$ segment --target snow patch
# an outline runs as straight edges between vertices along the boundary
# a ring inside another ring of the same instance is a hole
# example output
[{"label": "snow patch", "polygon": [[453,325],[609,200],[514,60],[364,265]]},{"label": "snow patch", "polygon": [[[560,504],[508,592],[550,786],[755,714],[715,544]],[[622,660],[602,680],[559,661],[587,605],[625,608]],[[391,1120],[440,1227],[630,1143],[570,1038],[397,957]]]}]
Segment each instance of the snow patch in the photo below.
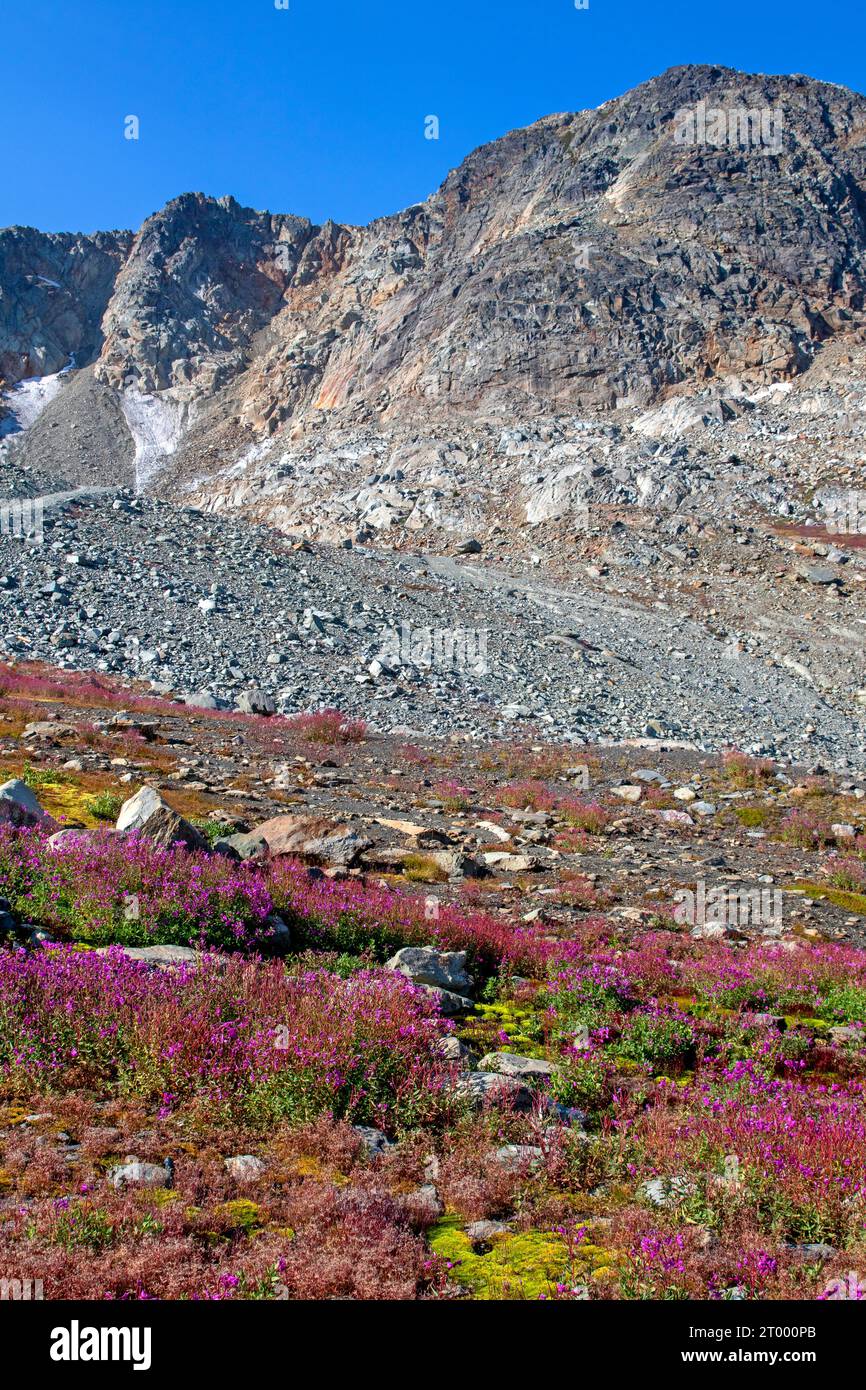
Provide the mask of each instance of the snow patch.
[{"label": "snow patch", "polygon": [[138,493],[160,470],[165,459],[175,453],[181,440],[187,414],[187,407],[165,395],[143,394],[129,387],[120,397],[121,408],[135,446],[135,488]]},{"label": "snow patch", "polygon": [[63,379],[75,365],[75,357],[71,356],[66,366],[60,372],[23,380],[0,397],[9,413],[0,420],[0,437],[21,432],[31,427],[60,390]]}]

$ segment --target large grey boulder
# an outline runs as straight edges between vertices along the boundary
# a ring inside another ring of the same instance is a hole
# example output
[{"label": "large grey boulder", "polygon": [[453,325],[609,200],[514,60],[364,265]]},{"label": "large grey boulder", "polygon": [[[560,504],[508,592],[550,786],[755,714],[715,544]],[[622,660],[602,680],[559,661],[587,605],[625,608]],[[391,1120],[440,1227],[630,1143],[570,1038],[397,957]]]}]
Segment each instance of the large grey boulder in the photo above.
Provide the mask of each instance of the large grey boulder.
[{"label": "large grey boulder", "polygon": [[451,1018],[470,1011],[475,1007],[473,1000],[466,996],[457,994],[452,991],[428,985],[420,985],[419,988],[438,1004],[440,1014],[446,1018]]},{"label": "large grey boulder", "polygon": [[646,1180],[639,1187],[637,1195],[653,1206],[660,1207],[674,1207],[691,1195],[695,1190],[695,1183],[686,1175],[676,1175],[668,1177],[662,1176]]},{"label": "large grey boulder", "polygon": [[252,689],[241,693],[237,700],[236,709],[242,713],[268,716],[274,714],[276,710],[276,704],[273,697],[258,689]]},{"label": "large grey boulder", "polygon": [[360,1138],[364,1149],[368,1157],[372,1159],[381,1157],[392,1144],[385,1134],[377,1128],[361,1125],[354,1125],[353,1128]]},{"label": "large grey boulder", "polygon": [[51,720],[35,721],[26,725],[23,731],[23,738],[27,739],[34,738],[40,740],[56,740],[66,737],[75,737],[79,732],[74,725],[58,720],[50,719]]},{"label": "large grey boulder", "polygon": [[123,804],[116,825],[118,833],[139,833],[161,846],[166,847],[182,842],[188,850],[207,851],[211,848],[206,838],[193,826],[169,806],[154,788],[145,786]]},{"label": "large grey boulder", "polygon": [[178,945],[165,944],[145,947],[124,946],[102,947],[95,948],[98,953],[104,954],[111,950],[120,951],[129,959],[163,970],[182,965],[194,965],[200,960],[200,953],[190,947]]},{"label": "large grey boulder", "polygon": [[480,1070],[518,1078],[546,1078],[552,1076],[559,1068],[556,1063],[505,1052],[493,1052],[482,1057],[479,1063]]},{"label": "large grey boulder", "polygon": [[428,986],[465,996],[471,993],[474,983],[472,976],[465,969],[467,952],[463,951],[453,952],[442,951],[431,946],[419,947],[403,947],[386,964],[386,968],[403,974],[415,984]]},{"label": "large grey boulder", "polygon": [[182,697],[183,703],[189,707],[207,710],[218,710],[227,708],[226,702],[214,696],[208,692],[196,692]]},{"label": "large grey boulder", "polygon": [[12,779],[0,785],[0,824],[10,824],[17,827],[31,827],[37,825],[49,826],[56,824],[43,809],[31,788],[21,779]]},{"label": "large grey boulder", "polygon": [[117,819],[116,828],[118,832],[124,833],[142,830],[149,817],[166,804],[157,790],[148,786],[143,786],[138,792],[124,802]]},{"label": "large grey boulder", "polygon": [[543,1151],[539,1146],[523,1144],[507,1144],[492,1152],[488,1156],[489,1162],[510,1172],[519,1172],[531,1168],[540,1166],[543,1162]]},{"label": "large grey boulder", "polygon": [[436,1052],[446,1060],[457,1063],[461,1068],[468,1069],[470,1052],[469,1048],[457,1037],[453,1035],[449,1035],[438,1040],[435,1046]]},{"label": "large grey boulder", "polygon": [[170,1186],[171,1176],[169,1169],[165,1166],[134,1160],[130,1160],[109,1170],[108,1179],[112,1186],[119,1189],[128,1186],[134,1186],[156,1188]]},{"label": "large grey boulder", "polygon": [[265,1171],[266,1165],[264,1161],[255,1155],[244,1154],[227,1157],[224,1161],[224,1166],[228,1173],[237,1181],[242,1182],[253,1181]]},{"label": "large grey boulder", "polygon": [[216,841],[213,848],[220,850],[224,847],[235,853],[240,860],[244,860],[268,854],[268,843],[264,836],[256,832],[243,833],[238,832]]},{"label": "large grey boulder", "polygon": [[86,829],[71,827],[67,827],[51,833],[47,841],[47,847],[53,850],[78,843],[86,843],[93,840],[96,835],[103,835],[107,833],[102,827],[97,833]]},{"label": "large grey boulder", "polygon": [[485,1244],[497,1237],[508,1233],[509,1227],[504,1221],[487,1219],[473,1222],[464,1227],[464,1232],[473,1243]]},{"label": "large grey boulder", "polygon": [[286,814],[274,817],[256,826],[249,834],[251,840],[264,841],[272,856],[290,855],[317,866],[340,868],[351,868],[363,853],[372,846],[372,842],[344,824],[318,816]]},{"label": "large grey boulder", "polygon": [[472,1109],[482,1109],[485,1105],[504,1104],[519,1110],[529,1110],[533,1102],[533,1094],[519,1079],[496,1072],[475,1071],[466,1073],[458,1078],[455,1087],[455,1091],[459,1098],[467,1100]]}]

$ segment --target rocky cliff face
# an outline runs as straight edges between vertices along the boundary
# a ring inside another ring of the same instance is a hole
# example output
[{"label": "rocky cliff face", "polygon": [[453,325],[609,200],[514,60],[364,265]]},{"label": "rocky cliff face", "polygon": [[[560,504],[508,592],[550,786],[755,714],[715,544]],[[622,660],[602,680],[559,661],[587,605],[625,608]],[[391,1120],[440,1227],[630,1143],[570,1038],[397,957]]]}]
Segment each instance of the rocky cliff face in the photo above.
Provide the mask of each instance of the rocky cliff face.
[{"label": "rocky cliff face", "polygon": [[198,193],[178,197],[144,224],[117,279],[103,326],[105,341],[97,375],[106,383],[119,388],[131,384],[144,393],[194,383],[199,393],[216,391],[248,362],[254,335],[274,319],[291,285],[308,283],[321,271],[320,236],[305,219],[256,212],[240,207],[232,198],[210,199]]},{"label": "rocky cliff face", "polygon": [[[705,387],[723,393],[732,376],[746,391],[788,380],[806,372],[829,340],[860,338],[866,279],[866,100],[847,90],[799,77],[754,77],[715,67],[676,68],[597,110],[549,117],[474,152],[428,201],[363,228],[313,227],[303,219],[245,210],[233,201],[185,194],[148,221],[136,236],[48,237],[20,228],[0,235],[0,367],[7,383],[94,361],[92,390],[112,393],[119,406],[115,453],[138,485],[255,507],[243,484],[252,460],[266,462],[267,514],[292,514],[300,456],[307,471],[356,487],[372,469],[379,482],[391,459],[423,455],[428,473],[455,451],[488,463],[502,426],[579,416],[611,421]],[[24,453],[56,474],[69,441],[62,406],[65,395],[28,432]],[[102,481],[111,462],[102,449],[88,478],[88,456],[78,454],[76,481]]]},{"label": "rocky cliff face", "polygon": [[113,294],[117,277],[132,244],[131,232],[100,233],[93,236],[43,234],[31,228],[16,227],[0,230],[0,391],[23,380],[58,373],[73,362],[83,367],[97,355],[102,345],[101,322]]}]

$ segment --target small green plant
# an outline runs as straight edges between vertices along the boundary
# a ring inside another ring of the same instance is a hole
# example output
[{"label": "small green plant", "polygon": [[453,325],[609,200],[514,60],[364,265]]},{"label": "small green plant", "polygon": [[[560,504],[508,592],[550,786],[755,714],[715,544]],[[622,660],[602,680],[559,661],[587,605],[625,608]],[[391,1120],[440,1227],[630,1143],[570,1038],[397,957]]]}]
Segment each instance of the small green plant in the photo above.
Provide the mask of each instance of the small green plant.
[{"label": "small green plant", "polygon": [[34,790],[47,785],[58,785],[69,781],[68,775],[54,768],[41,769],[33,766],[29,761],[25,763],[21,779],[27,786]]},{"label": "small green plant", "polygon": [[195,827],[206,839],[211,847],[220,839],[231,833],[225,824],[221,821],[209,819],[205,820],[195,819],[191,822]]},{"label": "small green plant", "polygon": [[294,716],[289,722],[290,728],[299,734],[305,742],[331,745],[355,743],[365,740],[367,729],[366,722],[362,719],[353,719],[336,709],[328,708],[313,713]]},{"label": "small green plant", "polygon": [[662,1015],[633,1014],[626,1022],[619,1038],[611,1045],[613,1053],[623,1059],[659,1067],[684,1058],[693,1049],[693,1038],[690,1024],[684,1019]]},{"label": "small green plant", "polygon": [[123,803],[122,799],[118,794],[105,790],[88,799],[85,804],[87,811],[97,819],[108,822],[116,822]]},{"label": "small green plant", "polygon": [[370,962],[365,958],[351,953],[343,952],[330,964],[330,969],[341,978],[346,979],[369,967]]},{"label": "small green plant", "polygon": [[95,1253],[111,1245],[115,1237],[114,1227],[106,1213],[83,1202],[78,1202],[60,1211],[53,1233],[54,1241],[64,1249],[84,1248]]},{"label": "small green plant", "polygon": [[735,749],[723,754],[722,771],[729,784],[734,788],[742,790],[759,789],[771,781],[775,770],[773,762],[768,759],[758,759],[750,757],[741,751]]},{"label": "small green plant", "polygon": [[447,880],[447,872],[432,857],[419,854],[409,854],[403,862],[403,874],[411,882],[435,883]]},{"label": "small green plant", "polygon": [[600,1110],[609,1102],[611,1094],[611,1082],[609,1070],[599,1054],[588,1054],[554,1074],[551,1084],[551,1093],[554,1099],[567,1107],[590,1111]]},{"label": "small green plant", "polygon": [[611,819],[609,812],[598,802],[589,802],[577,797],[563,797],[557,808],[560,816],[569,826],[592,835],[602,834]]},{"label": "small green plant", "polygon": [[832,842],[833,836],[830,824],[810,812],[796,810],[789,813],[780,826],[779,837],[783,843],[804,850],[814,850]]},{"label": "small green plant", "polygon": [[445,809],[451,812],[457,812],[467,810],[471,805],[471,794],[467,788],[452,779],[434,784],[433,791]]},{"label": "small green plant", "polygon": [[822,1002],[818,1010],[819,1015],[833,1022],[850,1023],[858,1022],[866,1025],[866,989],[854,983],[837,983],[824,988]]}]

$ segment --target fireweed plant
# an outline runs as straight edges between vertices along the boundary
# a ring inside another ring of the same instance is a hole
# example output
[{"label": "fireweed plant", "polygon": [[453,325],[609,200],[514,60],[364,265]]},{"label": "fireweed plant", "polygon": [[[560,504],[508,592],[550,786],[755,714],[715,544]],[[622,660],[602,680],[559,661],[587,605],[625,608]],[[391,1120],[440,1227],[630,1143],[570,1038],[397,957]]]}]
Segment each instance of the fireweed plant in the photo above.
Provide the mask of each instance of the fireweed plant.
[{"label": "fireweed plant", "polygon": [[180,846],[160,850],[141,837],[66,835],[52,848],[41,831],[15,831],[4,827],[0,829],[0,883],[16,914],[41,923],[61,936],[96,945],[119,943],[131,945],[180,944],[232,948],[262,946],[275,934],[268,922],[274,906],[263,878],[214,855],[186,853]]},{"label": "fireweed plant", "polygon": [[199,966],[170,972],[153,971],[113,948],[103,955],[57,946],[35,954],[5,952],[0,955],[0,1062],[12,1090],[69,1085],[106,1085],[158,1105],[163,1116],[184,1104],[263,1127],[283,1118],[302,1123],[324,1113],[393,1129],[397,1122],[431,1121],[444,1107],[450,1070],[435,1047],[445,1028],[429,998],[401,976],[361,970],[344,981],[324,971],[292,977],[279,964],[206,956]]},{"label": "fireweed plant", "polygon": [[[0,954],[0,1270],[46,1272],[68,1296],[254,1298],[282,1296],[350,1297],[753,1298],[818,1297],[866,1257],[866,952],[797,939],[733,948],[670,929],[650,931],[588,914],[575,930],[442,904],[431,918],[424,898],[355,879],[331,880],[290,860],[241,863],[111,835],[65,836],[52,847],[40,831],[0,830],[0,889],[19,918],[46,926],[58,944]],[[550,1063],[529,1110],[467,1107],[442,1041],[456,1030],[475,1051],[517,1050]],[[447,1022],[429,993],[381,967],[395,950],[414,943],[466,951],[479,1005],[465,1021]],[[127,1193],[109,1190],[104,1174],[145,1132],[149,1160],[177,1154],[177,1191]],[[196,963],[160,971],[129,959],[115,944],[192,944],[202,952]],[[41,1114],[66,1116],[62,1128],[80,1142],[74,1177],[52,1147],[27,1137]],[[220,1154],[264,1152],[269,1163],[240,1195],[225,1174]],[[511,1223],[490,1257],[473,1250],[462,1223],[488,1218]],[[373,1126],[400,1143],[374,1162],[366,1158],[352,1124]],[[528,1161],[501,1167],[489,1154],[508,1144],[527,1145]],[[292,952],[275,960],[276,916],[289,928]],[[445,1216],[426,1195],[431,1156]]]}]

